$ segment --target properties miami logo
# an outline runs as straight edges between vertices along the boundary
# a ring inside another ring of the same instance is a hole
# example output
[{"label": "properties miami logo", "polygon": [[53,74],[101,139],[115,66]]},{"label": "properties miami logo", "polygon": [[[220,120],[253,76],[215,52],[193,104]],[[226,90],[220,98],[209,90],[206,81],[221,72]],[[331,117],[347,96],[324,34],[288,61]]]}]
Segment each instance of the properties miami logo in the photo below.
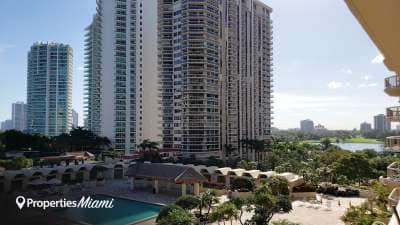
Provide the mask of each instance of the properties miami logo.
[{"label": "properties miami logo", "polygon": [[26,198],[23,196],[17,196],[16,199],[16,204],[21,211],[23,207],[30,208],[40,208],[44,210],[48,208],[113,208],[114,199],[108,200],[98,200],[94,199],[89,196],[88,197],[82,196],[80,200],[68,200],[64,198],[57,200],[35,200],[31,198]]}]

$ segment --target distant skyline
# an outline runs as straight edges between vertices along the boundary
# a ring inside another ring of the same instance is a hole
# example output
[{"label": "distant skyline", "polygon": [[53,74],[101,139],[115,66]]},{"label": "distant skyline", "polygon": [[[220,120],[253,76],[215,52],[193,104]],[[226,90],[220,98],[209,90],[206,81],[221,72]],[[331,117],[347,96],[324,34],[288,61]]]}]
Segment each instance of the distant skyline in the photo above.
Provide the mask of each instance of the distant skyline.
[{"label": "distant skyline", "polygon": [[[352,15],[343,1],[331,0],[322,1],[316,0],[291,1],[287,0],[263,0],[266,4],[273,8],[274,66],[274,126],[282,129],[299,127],[300,120],[311,119],[316,124],[320,123],[329,129],[348,129],[359,128],[360,123],[365,122],[372,123],[374,115],[386,112],[384,108],[398,104],[398,99],[386,96],[383,91],[383,79],[391,74],[382,63],[382,57],[370,39]],[[0,17],[0,121],[11,118],[11,103],[18,101],[26,101],[26,84],[27,52],[33,43],[39,41],[51,41],[69,44],[73,49],[74,54],[73,89],[73,107],[79,114],[80,125],[83,125],[83,68],[84,28],[89,25],[95,10],[95,0],[66,0],[62,1],[46,0],[1,0],[0,5],[1,12]]]}]

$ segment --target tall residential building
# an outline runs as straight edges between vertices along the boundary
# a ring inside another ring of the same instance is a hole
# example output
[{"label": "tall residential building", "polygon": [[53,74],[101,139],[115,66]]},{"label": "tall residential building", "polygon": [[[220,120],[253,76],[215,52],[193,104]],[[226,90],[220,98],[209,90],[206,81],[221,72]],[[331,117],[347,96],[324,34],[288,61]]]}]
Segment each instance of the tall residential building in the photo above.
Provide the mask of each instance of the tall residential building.
[{"label": "tall residential building", "polygon": [[77,121],[79,121],[79,117],[78,113],[74,110],[72,110],[72,128],[77,128],[79,126],[79,122]]},{"label": "tall residential building", "polygon": [[375,116],[374,117],[374,130],[378,132],[386,132],[391,130],[391,125],[390,121],[385,117],[387,116],[383,114],[379,114]]},{"label": "tall residential building", "polygon": [[12,128],[16,130],[23,131],[27,130],[26,129],[26,112],[27,108],[25,103],[23,102],[17,102],[12,104]]},{"label": "tall residential building", "polygon": [[314,122],[312,120],[308,119],[300,121],[300,130],[303,132],[313,132],[314,130]]},{"label": "tall residential building", "polygon": [[221,27],[220,32],[221,41],[220,45],[221,77],[220,103],[221,109],[221,147],[224,149],[229,146],[235,149],[241,149],[240,141],[246,139],[269,140],[271,134],[272,90],[272,21],[271,17],[272,9],[260,1],[256,0],[243,0],[239,1],[223,0],[220,3],[220,11],[221,15],[220,20]]},{"label": "tall residential building", "polygon": [[371,131],[372,131],[372,127],[370,123],[364,122],[360,124],[360,132],[363,133],[367,133]]},{"label": "tall residential building", "polygon": [[100,135],[105,136],[111,139],[115,149],[130,154],[143,139],[151,139],[157,141],[159,136],[158,129],[159,123],[158,119],[159,115],[157,97],[157,48],[156,44],[157,32],[157,4],[156,0],[97,0],[97,12],[91,24],[86,30],[86,73],[86,93],[85,126]]},{"label": "tall residential building", "polygon": [[219,102],[220,86],[219,49],[220,45],[219,28],[219,0],[158,0],[158,47],[159,71],[161,91],[163,147],[179,149],[184,157],[194,156],[202,158],[212,155],[220,156],[220,117]]},{"label": "tall residential building", "polygon": [[50,136],[56,136],[63,133],[67,133],[71,129],[72,123],[72,48],[68,45],[56,43],[36,43],[31,46],[28,56],[27,87],[27,128],[29,133],[37,133]]},{"label": "tall residential building", "polygon": [[185,158],[194,155],[199,158],[204,158],[212,155],[219,156],[226,145],[240,150],[240,140],[247,139],[269,140],[271,132],[272,42],[271,8],[256,0],[233,1],[203,0],[158,0],[158,45],[159,71],[161,91],[163,142],[165,148],[179,149]]},{"label": "tall residential building", "polygon": [[1,126],[0,127],[2,131],[5,131],[13,129],[13,127],[12,120],[8,119],[10,120],[6,120],[1,122]]}]

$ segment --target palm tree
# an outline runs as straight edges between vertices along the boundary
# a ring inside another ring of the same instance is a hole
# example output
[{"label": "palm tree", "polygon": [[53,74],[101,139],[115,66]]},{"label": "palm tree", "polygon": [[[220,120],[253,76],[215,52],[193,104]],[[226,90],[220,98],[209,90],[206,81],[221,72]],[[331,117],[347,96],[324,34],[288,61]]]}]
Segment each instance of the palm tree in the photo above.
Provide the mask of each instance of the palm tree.
[{"label": "palm tree", "polygon": [[259,162],[260,160],[260,153],[264,152],[264,151],[266,147],[266,145],[264,141],[262,140],[254,140],[253,143],[256,156],[255,159],[256,157],[256,162]]},{"label": "palm tree", "polygon": [[229,145],[225,144],[224,148],[225,146],[225,155],[229,157],[230,157],[235,149],[234,149],[232,145]]},{"label": "palm tree", "polygon": [[158,147],[159,143],[152,141],[151,141],[148,139],[144,139],[142,143],[140,145],[139,143],[139,148],[143,151],[150,150],[150,151],[154,150],[158,150],[159,149]]},{"label": "palm tree", "polygon": [[211,191],[207,190],[207,191],[202,193],[198,196],[199,204],[198,206],[199,210],[199,215],[201,219],[203,216],[203,215],[202,211],[205,207],[207,210],[206,218],[209,215],[213,204],[215,204],[219,202],[218,198],[216,197],[216,193],[213,191]]},{"label": "palm tree", "polygon": [[[246,160],[249,160],[249,148],[251,144],[251,140],[247,138],[245,139],[243,139],[240,141],[243,147],[243,145],[246,147],[244,147],[246,154]],[[243,157],[241,154],[241,158]]]}]

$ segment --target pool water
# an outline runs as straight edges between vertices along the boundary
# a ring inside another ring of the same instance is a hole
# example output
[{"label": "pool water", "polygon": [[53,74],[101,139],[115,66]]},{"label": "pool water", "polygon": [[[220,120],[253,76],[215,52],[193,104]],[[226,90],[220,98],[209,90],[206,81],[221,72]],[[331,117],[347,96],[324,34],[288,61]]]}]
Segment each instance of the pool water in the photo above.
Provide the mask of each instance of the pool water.
[{"label": "pool water", "polygon": [[[97,225],[125,225],[133,223],[148,218],[158,215],[160,211],[161,206],[136,201],[123,199],[119,198],[114,198],[113,208],[90,209],[86,208],[70,208],[64,209],[60,211],[61,216],[70,220],[78,222],[83,222],[88,224]],[[93,199],[100,200],[110,200],[113,198],[107,196],[101,195],[92,196]]]}]

